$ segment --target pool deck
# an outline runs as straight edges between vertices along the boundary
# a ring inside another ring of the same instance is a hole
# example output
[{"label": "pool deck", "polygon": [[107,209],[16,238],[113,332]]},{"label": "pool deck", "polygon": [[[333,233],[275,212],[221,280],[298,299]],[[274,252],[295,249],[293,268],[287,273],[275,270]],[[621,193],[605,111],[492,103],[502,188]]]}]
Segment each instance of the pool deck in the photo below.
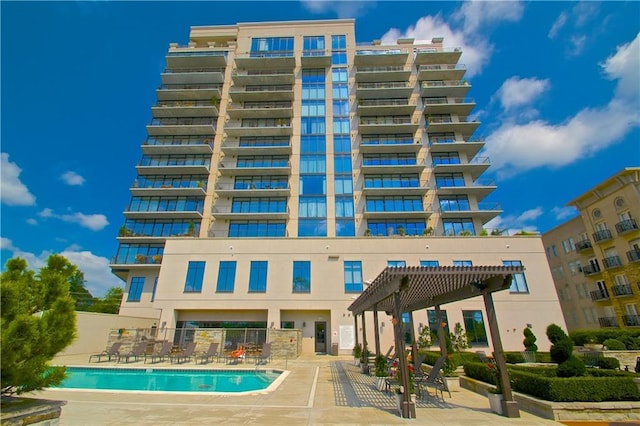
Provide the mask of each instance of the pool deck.
[{"label": "pool deck", "polygon": [[[435,398],[432,391],[431,396],[418,399],[416,406],[416,419],[401,419],[396,410],[395,395],[376,390],[374,377],[361,374],[349,356],[304,355],[294,360],[275,359],[261,368],[290,370],[288,377],[273,392],[257,392],[247,395],[192,394],[165,394],[81,391],[49,389],[28,396],[67,401],[60,418],[60,425],[210,425],[226,424],[233,425],[251,424],[274,425],[383,425],[400,424],[459,425],[560,425],[560,423],[520,411],[521,418],[506,418],[491,412],[487,398],[464,389],[445,396],[445,402]],[[122,365],[114,362],[88,363],[88,354],[62,357],[54,360],[58,364],[80,366],[104,366],[196,368],[256,368],[252,362],[231,366],[219,361],[197,366],[193,361],[178,365],[166,362],[151,364],[140,361]]]}]

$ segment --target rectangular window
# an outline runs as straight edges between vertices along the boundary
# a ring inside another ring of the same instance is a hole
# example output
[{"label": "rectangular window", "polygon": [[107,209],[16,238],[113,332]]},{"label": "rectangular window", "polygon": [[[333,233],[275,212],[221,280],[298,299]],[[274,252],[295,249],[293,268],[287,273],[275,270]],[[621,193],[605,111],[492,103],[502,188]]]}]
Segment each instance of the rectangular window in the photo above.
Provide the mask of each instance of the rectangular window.
[{"label": "rectangular window", "polygon": [[220,293],[232,293],[234,290],[234,286],[236,270],[236,261],[220,261],[219,270],[218,276],[217,287],[216,291]]},{"label": "rectangular window", "polygon": [[471,260],[454,260],[453,262],[453,266],[473,266]]},{"label": "rectangular window", "polygon": [[293,261],[293,293],[310,293],[310,261]]},{"label": "rectangular window", "polygon": [[249,283],[249,292],[266,292],[267,276],[267,269],[268,261],[251,261]]},{"label": "rectangular window", "polygon": [[402,260],[388,260],[387,262],[387,266],[390,267],[406,267],[406,261]]},{"label": "rectangular window", "polygon": [[[510,293],[529,293],[529,292],[524,273],[513,274],[512,283],[510,289]],[[504,266],[522,266],[521,261],[515,260],[506,260],[502,262]]]},{"label": "rectangular window", "polygon": [[280,329],[294,329],[295,327],[295,322],[293,321],[281,321]]},{"label": "rectangular window", "polygon": [[438,267],[439,265],[439,261],[437,260],[421,260],[420,262],[420,266],[423,267]]},{"label": "rectangular window", "polygon": [[[435,310],[427,310],[428,319],[429,327],[432,332],[437,333],[438,327],[437,316]],[[446,310],[441,310],[441,320],[444,325],[445,334],[449,333],[448,319]]]},{"label": "rectangular window", "polygon": [[483,319],[482,312],[478,310],[472,311],[463,311],[463,319],[468,342],[470,346],[488,346],[487,335]]},{"label": "rectangular window", "polygon": [[142,293],[144,286],[145,281],[145,277],[132,277],[127,298],[127,302],[140,302]]},{"label": "rectangular window", "polygon": [[361,261],[345,261],[344,264],[345,290],[346,293],[358,292],[362,292],[363,288],[362,273],[362,265]]},{"label": "rectangular window", "polygon": [[189,261],[188,266],[184,290],[184,292],[201,292],[203,282],[205,265],[205,261]]},{"label": "rectangular window", "polygon": [[355,226],[353,218],[348,218],[344,219],[336,219],[336,237],[351,237],[355,236]]}]

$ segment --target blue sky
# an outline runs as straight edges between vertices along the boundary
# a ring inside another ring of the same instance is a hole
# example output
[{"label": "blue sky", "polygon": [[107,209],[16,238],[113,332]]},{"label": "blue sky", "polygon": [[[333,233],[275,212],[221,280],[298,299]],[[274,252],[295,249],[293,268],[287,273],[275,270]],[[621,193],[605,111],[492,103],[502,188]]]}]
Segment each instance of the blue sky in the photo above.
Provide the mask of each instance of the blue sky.
[{"label": "blue sky", "polygon": [[141,149],[169,43],[187,44],[191,25],[226,25],[240,22],[342,18],[356,18],[356,40],[362,42],[410,37],[423,41],[442,35],[446,47],[461,47],[471,88],[469,95],[476,100],[475,116],[483,123],[475,134],[486,138],[485,154],[494,164],[483,177],[496,178],[499,187],[486,201],[500,202],[504,213],[487,226],[516,230],[524,229],[544,232],[576,214],[564,204],[625,167],[640,165],[640,2],[490,2],[380,1],[342,2],[334,1],[196,2],[1,2],[1,264],[13,256],[23,256],[32,267],[39,267],[50,253],[62,253],[84,271],[89,291],[101,297],[107,288],[122,284],[107,267],[117,248],[116,238],[130,194]]}]

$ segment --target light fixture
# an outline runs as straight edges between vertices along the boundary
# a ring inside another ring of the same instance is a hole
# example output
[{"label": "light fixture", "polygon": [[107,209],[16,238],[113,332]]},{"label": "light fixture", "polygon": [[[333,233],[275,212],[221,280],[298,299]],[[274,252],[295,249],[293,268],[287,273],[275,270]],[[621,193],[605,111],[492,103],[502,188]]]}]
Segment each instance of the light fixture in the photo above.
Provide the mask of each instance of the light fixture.
[{"label": "light fixture", "polygon": [[303,321],[302,326],[304,329],[306,326],[306,322]]}]

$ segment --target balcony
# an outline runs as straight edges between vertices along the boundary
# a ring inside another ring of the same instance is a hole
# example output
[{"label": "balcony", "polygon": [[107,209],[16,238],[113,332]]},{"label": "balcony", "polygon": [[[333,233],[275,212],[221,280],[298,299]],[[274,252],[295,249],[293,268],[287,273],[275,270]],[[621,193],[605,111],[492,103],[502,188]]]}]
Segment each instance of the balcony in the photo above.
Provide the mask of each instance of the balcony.
[{"label": "balcony", "polygon": [[237,123],[231,123],[225,126],[225,132],[227,136],[236,137],[263,136],[267,137],[276,136],[288,136],[292,135],[292,129],[290,121],[282,119],[283,121],[279,123],[274,122],[266,125],[249,125]]},{"label": "balcony", "polygon": [[293,116],[292,101],[268,102],[246,102],[243,104],[227,104],[227,113],[230,117],[235,119],[250,118],[290,118]]},{"label": "balcony", "polygon": [[418,65],[451,64],[456,64],[461,56],[462,52],[461,48],[444,48],[436,46],[432,47],[424,47],[414,48],[415,58],[415,63]]},{"label": "balcony", "polygon": [[613,328],[617,328],[618,326],[617,318],[615,317],[600,317],[599,320],[600,327],[604,328],[608,328],[612,327]]},{"label": "balcony", "polygon": [[368,117],[361,117],[360,122],[359,130],[361,134],[396,134],[403,133],[414,134],[417,130],[419,126],[417,119],[412,120],[411,116],[380,116]]},{"label": "balcony", "polygon": [[471,217],[480,219],[482,223],[485,223],[499,215],[503,212],[500,204],[493,202],[486,203],[480,202],[476,208],[469,207],[465,209],[463,208],[455,209],[450,207],[444,208],[440,207],[441,217],[449,219]]},{"label": "balcony", "polygon": [[626,254],[628,261],[631,263],[640,261],[640,250],[636,249],[632,249],[634,250],[627,251]]},{"label": "balcony", "polygon": [[332,58],[331,52],[329,50],[319,49],[314,50],[303,50],[301,59],[301,63],[302,67],[317,67],[322,68],[331,66]]},{"label": "balcony", "polygon": [[238,220],[285,220],[289,218],[289,214],[287,210],[278,212],[270,211],[259,212],[237,211],[232,211],[231,206],[217,206],[212,208],[212,213],[217,219]]},{"label": "balcony", "polygon": [[201,100],[204,99],[221,99],[222,84],[206,83],[202,83],[200,84],[164,84],[158,87],[156,93],[158,102],[167,101]]},{"label": "balcony", "polygon": [[408,81],[411,74],[411,67],[399,66],[389,66],[385,67],[358,67],[356,70],[356,82],[372,82],[395,81]]},{"label": "balcony", "polygon": [[147,131],[150,136],[175,135],[202,135],[211,136],[215,134],[215,120],[210,117],[183,117],[181,118],[154,118],[147,126]]},{"label": "balcony", "polygon": [[150,137],[143,142],[142,149],[143,154],[148,155],[190,154],[188,155],[206,154],[210,155],[213,151],[213,141],[211,138],[175,136],[177,137],[167,136],[169,137],[157,137],[159,138]]},{"label": "balcony", "polygon": [[404,81],[389,82],[363,82],[357,84],[356,92],[358,99],[373,99],[394,98],[398,99],[403,98],[408,99],[412,93],[414,88],[414,85]]},{"label": "balcony", "polygon": [[210,100],[196,100],[174,101],[165,101],[157,102],[152,108],[152,113],[154,118],[179,117],[217,117],[219,113],[217,106],[218,102],[215,98]]},{"label": "balcony", "polygon": [[419,173],[423,171],[425,167],[425,162],[413,162],[409,163],[405,162],[390,162],[380,161],[378,162],[369,162],[367,165],[364,161],[361,166],[361,171],[364,173]]},{"label": "balcony", "polygon": [[292,85],[251,85],[253,86],[235,87],[230,89],[229,94],[234,102],[261,101],[292,101],[294,96]]},{"label": "balcony", "polygon": [[255,69],[259,68],[263,69],[268,68],[284,68],[293,69],[295,66],[295,59],[293,51],[262,51],[260,52],[251,52],[248,54],[240,55],[236,56],[235,61],[238,68],[251,69]]},{"label": "balcony", "polygon": [[393,65],[400,66],[406,63],[409,53],[409,49],[405,48],[386,48],[369,45],[365,47],[361,45],[356,47],[356,52],[354,62],[355,66],[391,66]]},{"label": "balcony", "polygon": [[481,157],[473,157],[470,161],[465,163],[461,162],[459,163],[449,162],[445,163],[434,160],[432,165],[435,173],[458,173],[469,172],[473,180],[477,179],[478,177],[488,169],[491,163],[489,157]]},{"label": "balcony", "polygon": [[270,141],[269,143],[257,144],[242,144],[237,140],[228,139],[223,143],[222,148],[225,154],[240,155],[290,155],[292,152],[292,148],[288,138],[283,138],[281,141],[277,140]]},{"label": "balcony", "polygon": [[466,66],[463,64],[435,64],[431,65],[422,65],[418,66],[418,80],[461,80],[466,72]]},{"label": "balcony", "polygon": [[225,68],[219,68],[209,67],[207,68],[166,68],[161,74],[161,80],[163,84],[190,84],[213,83],[217,83],[222,84],[224,81]]},{"label": "balcony", "polygon": [[583,266],[583,274],[586,276],[592,275],[596,274],[601,273],[600,267],[596,265],[592,264],[587,265]]},{"label": "balcony", "polygon": [[136,211],[128,210],[124,211],[125,218],[130,219],[189,219],[201,221],[202,215],[201,211],[195,210],[179,210],[175,209],[173,210],[154,210]]},{"label": "balcony", "polygon": [[615,224],[615,228],[619,236],[620,235],[633,231],[637,231],[639,228],[637,223],[635,219],[628,219]]},{"label": "balcony", "polygon": [[360,152],[364,154],[367,153],[415,153],[419,151],[422,146],[419,139],[414,141],[414,137],[412,134],[402,135],[374,135],[363,137],[360,144]]},{"label": "balcony", "polygon": [[610,230],[606,229],[601,229],[603,230],[599,230],[592,234],[594,241],[597,243],[604,241],[610,240],[612,239],[612,235]]},{"label": "balcony", "polygon": [[215,190],[218,195],[222,197],[260,197],[283,196],[290,196],[290,188],[287,182],[282,182],[280,183],[261,183],[247,184],[217,183],[215,186]]},{"label": "balcony", "polygon": [[444,80],[446,81],[436,80],[434,81],[429,80],[421,82],[421,97],[443,97],[448,96],[458,98],[463,98],[467,96],[467,93],[471,87],[467,81],[463,80]]},{"label": "balcony", "polygon": [[235,176],[239,175],[246,176],[271,176],[275,175],[282,176],[289,176],[291,173],[291,166],[289,161],[268,163],[268,162],[255,163],[254,165],[245,164],[240,166],[238,166],[236,162],[229,161],[219,162],[218,171],[222,176]]},{"label": "balcony", "polygon": [[480,123],[477,119],[473,119],[464,116],[454,117],[442,117],[434,116],[434,117],[427,115],[427,124],[426,131],[429,133],[440,133],[453,132],[460,133],[465,138],[470,137],[475,131],[479,127]]},{"label": "balcony", "polygon": [[412,185],[407,183],[408,186],[393,185],[385,186],[367,186],[367,183],[362,189],[362,193],[366,196],[384,196],[389,195],[393,196],[398,195],[406,196],[415,195],[424,195],[431,189],[428,185],[427,181],[422,183],[417,183]]},{"label": "balcony", "polygon": [[438,114],[450,114],[460,116],[465,116],[469,115],[475,106],[475,99],[468,97],[462,97],[458,98],[454,97],[430,97],[422,99],[425,113],[437,115]]},{"label": "balcony", "polygon": [[416,108],[416,104],[409,104],[409,100],[405,98],[401,98],[399,99],[360,99],[358,102],[358,113],[361,117],[368,116],[400,115],[412,115]]},{"label": "balcony", "polygon": [[479,202],[497,188],[495,180],[491,179],[479,179],[470,184],[464,182],[460,184],[456,182],[448,183],[437,183],[437,195],[474,195]]},{"label": "balcony", "polygon": [[616,255],[612,256],[610,256],[603,259],[603,266],[607,269],[617,268],[623,266],[620,257]]},{"label": "balcony", "polygon": [[399,220],[408,219],[424,219],[430,217],[433,213],[429,205],[426,210],[422,210],[408,211],[404,210],[394,211],[390,210],[382,211],[373,211],[365,209],[363,213],[364,217],[368,219],[395,219]]},{"label": "balcony", "polygon": [[267,85],[271,84],[280,85],[293,85],[295,82],[295,76],[292,69],[257,69],[255,70],[249,70],[233,71],[232,74],[233,81],[235,85],[243,86],[250,85]]},{"label": "balcony", "polygon": [[173,174],[200,175],[209,173],[210,163],[210,156],[190,156],[180,155],[170,156],[143,156],[142,160],[136,165],[137,174],[144,175]]},{"label": "balcony", "polygon": [[227,61],[227,50],[214,50],[210,48],[206,48],[180,47],[175,44],[171,46],[166,58],[167,67],[172,69],[177,68],[208,68],[212,67],[219,68],[226,67]]},{"label": "balcony", "polygon": [[466,140],[458,140],[453,137],[449,137],[429,136],[430,153],[438,153],[451,152],[453,151],[465,154],[467,158],[472,158],[484,147],[485,143],[483,138],[470,138]]},{"label": "balcony", "polygon": [[132,196],[180,196],[203,197],[206,195],[207,184],[205,180],[191,181],[179,179],[166,179],[158,180],[142,178],[133,182],[130,189]]},{"label": "balcony", "polygon": [[623,315],[622,317],[622,321],[625,326],[636,327],[640,326],[640,315]]},{"label": "balcony", "polygon": [[609,300],[609,295],[606,290],[594,290],[596,291],[591,291],[590,294],[592,301],[600,301]]},{"label": "balcony", "polygon": [[612,286],[612,293],[617,297],[632,296],[633,292],[630,285],[626,284],[619,284]]},{"label": "balcony", "polygon": [[576,243],[575,242],[576,252],[580,252],[588,250],[593,250],[593,248],[592,244],[590,240],[583,240]]}]

